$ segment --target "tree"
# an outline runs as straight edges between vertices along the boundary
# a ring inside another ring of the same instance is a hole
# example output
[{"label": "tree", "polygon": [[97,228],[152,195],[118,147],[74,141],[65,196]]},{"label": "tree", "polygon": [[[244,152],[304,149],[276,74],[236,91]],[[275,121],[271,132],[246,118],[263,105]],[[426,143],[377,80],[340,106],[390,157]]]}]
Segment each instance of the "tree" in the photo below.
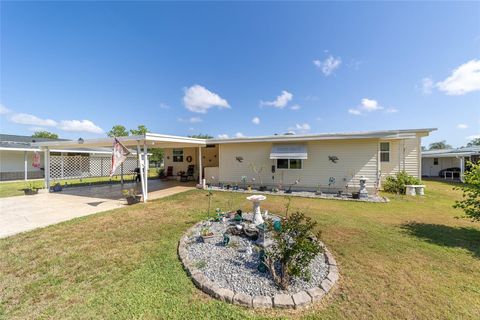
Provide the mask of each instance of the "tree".
[{"label": "tree", "polygon": [[467,147],[478,146],[480,146],[480,138],[476,138],[472,140],[467,144]]},{"label": "tree", "polygon": [[441,140],[443,141],[434,142],[429,145],[429,150],[447,149],[453,148],[452,147],[452,146],[448,144],[447,144],[445,140]]},{"label": "tree", "polygon": [[190,138],[205,139],[211,139],[214,137],[207,134],[197,134],[195,135],[189,135]]},{"label": "tree", "polygon": [[128,136],[129,134],[125,126],[121,125],[114,125],[110,131],[106,134],[110,137],[117,137]]},{"label": "tree", "polygon": [[58,135],[57,134],[46,131],[35,131],[33,135],[31,136],[34,138],[41,138],[54,139],[58,139]]},{"label": "tree", "polygon": [[149,132],[145,125],[139,125],[138,124],[137,129],[131,129],[130,132],[133,135],[144,135]]},{"label": "tree", "polygon": [[459,208],[463,209],[467,217],[475,221],[480,221],[480,161],[475,164],[469,161],[467,165],[470,167],[470,170],[465,172],[464,177],[464,184],[461,186],[453,189],[461,189],[463,192],[463,196],[462,200],[457,200],[453,206],[455,208]]},{"label": "tree", "polygon": [[426,151],[427,149],[425,146],[421,146],[421,151]]}]

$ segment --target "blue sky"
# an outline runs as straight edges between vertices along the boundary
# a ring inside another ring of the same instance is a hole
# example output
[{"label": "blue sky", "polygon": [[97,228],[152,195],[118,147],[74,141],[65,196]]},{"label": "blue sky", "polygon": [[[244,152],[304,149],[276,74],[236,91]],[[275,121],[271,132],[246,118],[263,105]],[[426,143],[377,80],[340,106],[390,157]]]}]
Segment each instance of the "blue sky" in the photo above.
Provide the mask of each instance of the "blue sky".
[{"label": "blue sky", "polygon": [[465,145],[472,137],[480,135],[480,3],[268,3],[163,3],[153,2],[131,3],[53,2],[47,3],[1,2],[1,133],[31,134],[33,130],[44,128],[66,138],[100,138],[116,123],[130,128],[143,123],[153,132],[180,135],[207,133],[215,136],[262,135],[287,132],[312,133],[434,127],[440,129],[424,140],[424,144],[444,139],[455,146]]}]

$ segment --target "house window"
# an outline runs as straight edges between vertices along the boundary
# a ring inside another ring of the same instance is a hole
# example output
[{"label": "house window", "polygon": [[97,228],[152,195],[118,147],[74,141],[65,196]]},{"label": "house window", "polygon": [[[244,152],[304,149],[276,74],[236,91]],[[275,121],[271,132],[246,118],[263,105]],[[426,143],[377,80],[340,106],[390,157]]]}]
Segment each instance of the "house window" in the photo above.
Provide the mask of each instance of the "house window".
[{"label": "house window", "polygon": [[300,159],[277,159],[277,168],[280,169],[302,169],[302,160]]},{"label": "house window", "polygon": [[389,162],[390,156],[390,143],[388,142],[381,142],[380,145],[380,161],[383,162]]},{"label": "house window", "polygon": [[433,163],[434,165],[438,165],[439,159],[437,158],[433,158]]},{"label": "house window", "polygon": [[173,162],[183,162],[183,149],[173,149]]},{"label": "house window", "polygon": [[277,159],[277,168],[280,169],[288,169],[288,159]]}]

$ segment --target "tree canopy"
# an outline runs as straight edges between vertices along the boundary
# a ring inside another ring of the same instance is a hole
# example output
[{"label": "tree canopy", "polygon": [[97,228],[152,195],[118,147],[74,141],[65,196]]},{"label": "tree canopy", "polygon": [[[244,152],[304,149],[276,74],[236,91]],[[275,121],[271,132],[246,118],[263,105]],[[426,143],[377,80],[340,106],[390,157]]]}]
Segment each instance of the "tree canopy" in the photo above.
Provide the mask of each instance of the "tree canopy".
[{"label": "tree canopy", "polygon": [[35,131],[33,135],[31,136],[34,138],[41,138],[54,139],[58,139],[58,135],[57,134],[46,131]]},{"label": "tree canopy", "polygon": [[138,124],[137,129],[130,129],[130,133],[133,135],[143,135],[149,132],[149,131],[145,125],[139,125]]},{"label": "tree canopy", "polygon": [[453,147],[445,142],[447,141],[445,140],[441,140],[443,141],[434,142],[429,145],[429,150],[449,149]]},{"label": "tree canopy", "polygon": [[126,126],[120,125],[114,125],[110,131],[106,134],[110,137],[117,137],[128,136],[129,134],[129,133],[125,127]]},{"label": "tree canopy", "polygon": [[478,146],[480,146],[480,138],[476,138],[472,140],[467,144],[467,147]]}]

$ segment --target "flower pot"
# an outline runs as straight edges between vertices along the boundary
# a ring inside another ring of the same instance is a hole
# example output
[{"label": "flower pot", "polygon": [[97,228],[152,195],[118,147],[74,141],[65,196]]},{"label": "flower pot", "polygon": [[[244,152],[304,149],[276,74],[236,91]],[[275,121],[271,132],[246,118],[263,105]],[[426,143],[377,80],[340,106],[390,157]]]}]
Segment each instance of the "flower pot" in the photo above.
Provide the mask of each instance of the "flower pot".
[{"label": "flower pot", "polygon": [[214,243],[216,242],[216,238],[214,234],[212,233],[213,234],[203,235],[202,234],[201,238],[204,243]]},{"label": "flower pot", "polygon": [[360,195],[359,192],[352,192],[352,198],[355,199],[360,199]]},{"label": "flower pot", "polygon": [[127,196],[126,198],[128,205],[132,205],[140,202],[141,196]]},{"label": "flower pot", "polygon": [[23,189],[25,195],[33,195],[38,194],[38,189]]}]

